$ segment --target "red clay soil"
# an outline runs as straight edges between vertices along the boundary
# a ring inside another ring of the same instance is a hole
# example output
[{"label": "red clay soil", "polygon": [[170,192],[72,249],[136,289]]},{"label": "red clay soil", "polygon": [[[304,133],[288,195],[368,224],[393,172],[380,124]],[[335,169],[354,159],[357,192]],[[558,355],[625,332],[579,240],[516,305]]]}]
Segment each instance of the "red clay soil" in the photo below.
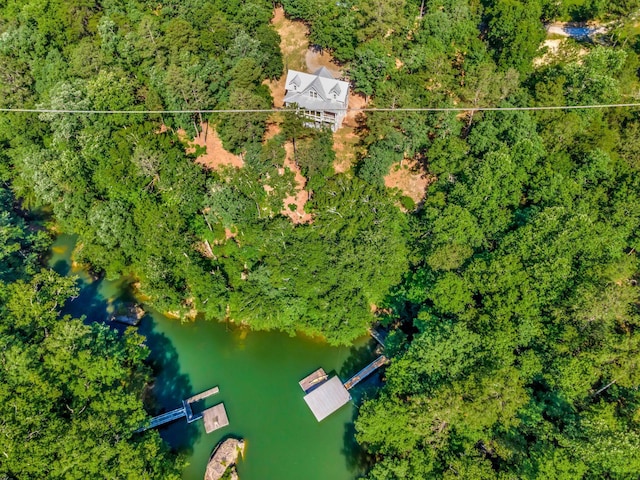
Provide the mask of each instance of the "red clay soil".
[{"label": "red clay soil", "polygon": [[[359,138],[354,131],[357,126],[356,118],[360,112],[355,112],[350,110],[347,114],[340,129],[334,135],[334,143],[333,148],[336,153],[336,159],[333,166],[336,173],[342,173],[348,171],[356,160],[356,148]],[[363,95],[357,94],[350,90],[349,95],[349,109],[356,109],[366,107],[367,101]]]},{"label": "red clay soil", "polygon": [[312,73],[323,67],[330,71],[335,78],[342,78],[342,68],[336,64],[329,52],[325,51],[320,51],[313,49],[308,49],[305,55],[305,61],[308,71]]},{"label": "red clay soil", "polygon": [[436,178],[424,172],[415,160],[405,160],[401,164],[396,164],[392,165],[390,172],[384,179],[385,186],[389,188],[398,188],[404,195],[413,199],[416,204],[420,203],[426,195],[426,189]]},{"label": "red clay soil", "polygon": [[277,123],[268,123],[267,125],[267,129],[264,136],[264,143],[271,139],[280,133],[281,129],[279,124]]},{"label": "red clay soil", "polygon": [[[230,166],[238,168],[242,168],[244,163],[241,157],[233,154],[225,150],[220,139],[214,129],[205,122],[201,126],[201,130],[198,136],[190,140],[187,133],[184,129],[178,129],[176,132],[181,141],[187,142],[186,152],[189,154],[196,152],[196,146],[206,147],[205,153],[197,157],[196,162],[210,169],[218,169],[225,166]],[[165,132],[168,128],[162,124],[158,132],[159,133]]]},{"label": "red clay soil", "polygon": [[[309,194],[304,188],[307,182],[306,178],[302,175],[300,170],[293,160],[293,145],[288,141],[285,145],[286,156],[283,169],[280,169],[280,173],[284,174],[284,167],[289,169],[295,174],[296,188],[297,192],[295,196],[289,196],[284,199],[284,207],[281,213],[291,219],[294,224],[310,223],[312,220],[312,215],[304,211],[304,206],[308,200]],[[291,211],[289,207],[290,203],[296,205],[295,211]]]},{"label": "red clay soil", "polygon": [[222,167],[229,166],[237,168],[242,168],[244,163],[241,157],[233,154],[225,150],[219,137],[214,129],[209,127],[206,122],[201,125],[202,130],[198,136],[190,142],[190,146],[187,150],[188,154],[194,152],[196,146],[206,147],[206,152],[196,159],[196,163],[199,163],[211,169],[219,169]]}]

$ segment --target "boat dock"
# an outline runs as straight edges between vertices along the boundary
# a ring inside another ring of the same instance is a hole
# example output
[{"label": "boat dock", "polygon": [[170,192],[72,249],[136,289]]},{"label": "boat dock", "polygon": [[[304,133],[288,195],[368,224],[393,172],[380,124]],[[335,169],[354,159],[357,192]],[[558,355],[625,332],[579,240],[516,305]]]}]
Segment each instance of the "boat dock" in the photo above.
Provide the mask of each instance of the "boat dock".
[{"label": "boat dock", "polygon": [[202,415],[204,423],[205,430],[207,434],[224,427],[230,424],[228,418],[223,402],[203,411]]},{"label": "boat dock", "polygon": [[183,406],[152,418],[147,426],[140,427],[136,433],[145,431],[152,428],[156,428],[182,418],[186,418],[188,424],[200,419],[204,419],[205,428],[206,434],[230,424],[229,422],[224,404],[220,403],[199,413],[193,414],[192,404],[216,394],[220,392],[218,387],[214,387],[203,392],[181,401]]},{"label": "boat dock", "polygon": [[389,361],[385,355],[381,355],[353,376],[344,384],[337,376],[328,379],[326,372],[321,368],[315,371],[300,381],[299,385],[305,393],[304,400],[318,421],[319,422],[340,408],[351,400],[351,396],[349,390]]},{"label": "boat dock", "polygon": [[316,388],[314,388],[303,397],[305,401],[318,421],[319,422],[331,414],[350,401],[351,397],[338,377],[336,376],[324,382]]}]

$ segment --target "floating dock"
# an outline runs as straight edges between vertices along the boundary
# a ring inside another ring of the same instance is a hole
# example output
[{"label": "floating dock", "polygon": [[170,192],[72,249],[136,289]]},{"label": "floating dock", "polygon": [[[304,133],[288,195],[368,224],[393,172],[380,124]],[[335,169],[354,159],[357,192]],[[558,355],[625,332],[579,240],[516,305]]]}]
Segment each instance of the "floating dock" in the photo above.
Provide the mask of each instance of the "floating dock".
[{"label": "floating dock", "polygon": [[311,392],[304,396],[305,401],[318,421],[319,422],[340,408],[351,400],[351,396],[338,377],[334,376],[317,387],[312,389]]},{"label": "floating dock", "polygon": [[182,407],[175,409],[152,418],[148,426],[140,427],[136,432],[142,432],[152,428],[155,428],[182,418],[186,418],[188,424],[200,419],[204,419],[206,433],[209,433],[230,424],[223,403],[222,403],[198,413],[194,414],[192,408],[192,404],[216,394],[220,392],[218,387],[214,387],[182,401]]},{"label": "floating dock", "polygon": [[203,411],[202,414],[204,422],[205,431],[208,434],[214,431],[229,425],[228,417],[223,403],[221,403]]},{"label": "floating dock", "polygon": [[201,393],[191,397],[185,400],[186,403],[194,403],[198,401],[202,400],[208,397],[216,394],[219,393],[219,389],[217,386],[212,388]]},{"label": "floating dock", "polygon": [[311,374],[300,381],[299,384],[302,389],[305,393],[309,393],[312,390],[317,387],[328,379],[328,375],[326,373],[323,369],[324,368],[320,368]]}]

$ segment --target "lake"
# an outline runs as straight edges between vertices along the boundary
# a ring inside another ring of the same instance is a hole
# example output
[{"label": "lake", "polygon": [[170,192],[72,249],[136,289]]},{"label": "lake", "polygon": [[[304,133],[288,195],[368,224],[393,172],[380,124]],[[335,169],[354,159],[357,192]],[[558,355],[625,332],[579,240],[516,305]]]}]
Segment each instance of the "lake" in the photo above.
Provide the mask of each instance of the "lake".
[{"label": "lake", "polygon": [[[274,332],[253,332],[235,325],[202,321],[182,324],[157,312],[149,312],[143,319],[139,328],[151,350],[150,358],[157,372],[157,379],[153,390],[158,403],[158,411],[170,410],[181,406],[182,399],[215,386],[220,387],[220,393],[208,398],[197,410],[224,402],[230,421],[229,426],[207,435],[201,420],[188,425],[183,418],[161,429],[160,433],[174,448],[186,451],[189,464],[182,475],[185,480],[202,480],[209,455],[217,443],[228,436],[244,438],[246,443],[245,458],[237,465],[241,480],[292,479],[352,480],[363,473],[364,459],[354,440],[353,423],[356,407],[350,402],[321,423],[317,422],[305,403],[298,381],[319,367],[339,375],[343,381],[373,359],[372,340],[363,337],[351,347],[335,348],[317,340]],[[105,321],[107,314],[120,304],[133,300],[129,279],[124,278],[113,281],[92,278],[85,270],[71,268],[71,254],[75,244],[75,236],[59,235],[52,247],[49,264],[61,274],[78,276],[80,295],[65,306],[65,312],[77,316],[85,315],[88,321]],[[374,376],[351,392],[356,400],[373,392],[380,379]]]}]

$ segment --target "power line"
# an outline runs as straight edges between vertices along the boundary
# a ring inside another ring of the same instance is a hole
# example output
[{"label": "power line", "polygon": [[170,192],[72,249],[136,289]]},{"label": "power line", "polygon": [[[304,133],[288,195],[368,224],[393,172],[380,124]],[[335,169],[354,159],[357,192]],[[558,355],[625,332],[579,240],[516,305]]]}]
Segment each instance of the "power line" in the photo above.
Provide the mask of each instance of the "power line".
[{"label": "power line", "polygon": [[[624,103],[620,104],[567,105],[523,107],[442,107],[386,108],[369,107],[357,108],[334,108],[327,110],[333,112],[443,112],[469,112],[492,111],[533,111],[556,110],[597,109],[622,108],[629,108],[640,107],[640,103]],[[283,108],[257,109],[221,109],[167,110],[95,110],[20,108],[0,108],[0,113],[39,113],[62,114],[97,114],[104,115],[127,114],[155,114],[159,115],[166,114],[214,114],[267,113],[288,112],[295,113],[295,110]]]}]

